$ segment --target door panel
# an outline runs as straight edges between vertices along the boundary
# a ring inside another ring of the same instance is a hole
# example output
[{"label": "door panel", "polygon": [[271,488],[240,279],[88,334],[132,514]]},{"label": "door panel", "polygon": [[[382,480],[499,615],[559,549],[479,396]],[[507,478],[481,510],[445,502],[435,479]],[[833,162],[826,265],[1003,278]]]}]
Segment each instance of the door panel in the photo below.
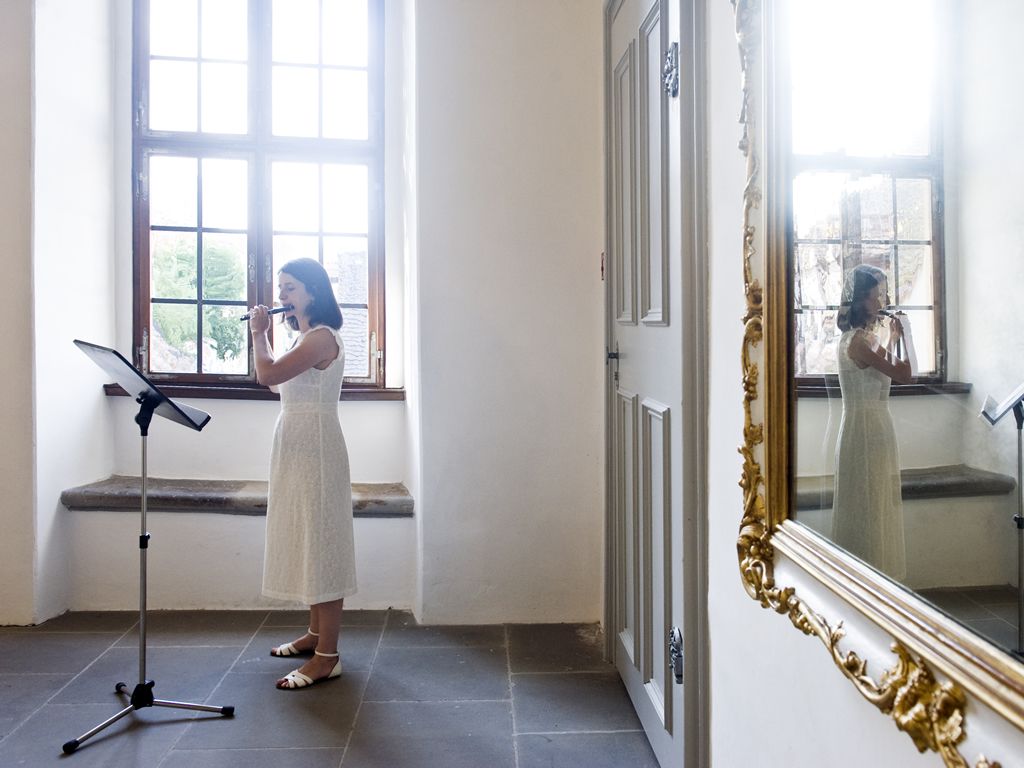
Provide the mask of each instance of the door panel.
[{"label": "door panel", "polygon": [[662,767],[684,765],[683,686],[675,682],[667,642],[672,627],[683,627],[683,387],[682,256],[680,120],[680,99],[667,96],[662,86],[662,69],[672,30],[679,30],[681,0],[612,0],[608,7],[606,41],[609,197],[608,347],[619,355],[609,366],[609,426],[612,562],[615,663]]}]

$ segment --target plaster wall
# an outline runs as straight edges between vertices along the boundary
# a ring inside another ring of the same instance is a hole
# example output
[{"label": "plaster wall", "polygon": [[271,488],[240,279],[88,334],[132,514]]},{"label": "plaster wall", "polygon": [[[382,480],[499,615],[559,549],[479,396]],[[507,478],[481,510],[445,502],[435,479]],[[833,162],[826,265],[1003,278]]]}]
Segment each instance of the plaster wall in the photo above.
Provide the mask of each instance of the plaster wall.
[{"label": "plaster wall", "polygon": [[[1019,181],[1024,171],[1024,158],[1014,149],[1019,141],[1017,127],[1024,118],[1024,105],[1011,96],[1024,76],[1019,54],[1019,31],[1024,23],[1024,6],[1012,0],[996,0],[984,3],[962,3],[960,21],[961,88],[957,112],[961,117],[955,137],[958,205],[950,210],[958,226],[960,324],[949,331],[957,334],[962,362],[962,379],[973,384],[969,409],[977,415],[988,395],[1001,402],[1024,382],[1024,340],[1019,331],[1021,288],[1024,284],[1024,212],[1019,203]],[[965,453],[977,457],[978,465],[1016,477],[1016,428],[1011,414],[994,427],[975,417],[966,422],[963,439]]]},{"label": "plaster wall", "polygon": [[419,325],[422,530],[422,618],[428,622],[593,621],[602,616],[603,462],[603,294],[599,269],[603,240],[602,123],[602,13],[592,0],[493,2],[434,0],[416,4]]},{"label": "plaster wall", "polygon": [[114,208],[113,177],[113,53],[110,0],[84,0],[74,4],[38,1],[35,10],[35,61],[34,205],[33,230],[36,470],[36,612],[41,618],[59,614],[68,607],[68,531],[59,498],[62,489],[108,474],[113,465],[111,410],[101,390],[104,374],[71,343],[75,337],[94,342],[111,338],[114,323],[113,236]]},{"label": "plaster wall", "polygon": [[0,100],[5,106],[0,112],[0,165],[4,170],[4,183],[0,185],[0,267],[3,271],[7,298],[18,306],[8,312],[5,324],[4,365],[0,383],[0,421],[4,426],[4,438],[0,443],[0,559],[0,623],[30,623],[34,617],[35,488],[34,483],[33,370],[32,218],[33,206],[32,151],[32,125],[33,1],[12,0],[0,4]]}]

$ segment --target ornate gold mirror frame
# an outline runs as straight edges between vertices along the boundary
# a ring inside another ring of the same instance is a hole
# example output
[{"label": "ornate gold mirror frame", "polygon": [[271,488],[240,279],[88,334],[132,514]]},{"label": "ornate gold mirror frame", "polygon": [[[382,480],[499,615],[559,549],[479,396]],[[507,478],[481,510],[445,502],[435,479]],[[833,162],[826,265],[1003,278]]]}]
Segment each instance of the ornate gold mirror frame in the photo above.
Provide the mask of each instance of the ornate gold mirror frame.
[{"label": "ornate gold mirror frame", "polygon": [[[855,689],[910,736],[919,751],[939,752],[946,766],[965,768],[971,764],[961,753],[972,696],[1024,731],[1024,672],[1020,664],[912,594],[788,518],[789,490],[790,390],[787,363],[788,325],[788,289],[781,156],[771,139],[775,133],[772,1],[732,0],[741,61],[743,98],[740,119],[744,132],[739,146],[746,159],[743,211],[743,271],[747,306],[742,353],[744,400],[744,433],[742,478],[743,513],[737,547],[743,587],[761,606],[785,615],[802,633],[818,637]],[[777,584],[774,564],[778,555],[785,556],[892,637],[893,664],[876,679],[859,653],[839,647],[846,633],[841,621],[827,619],[806,602],[794,587]],[[995,768],[1000,765],[979,755],[974,768]]]}]

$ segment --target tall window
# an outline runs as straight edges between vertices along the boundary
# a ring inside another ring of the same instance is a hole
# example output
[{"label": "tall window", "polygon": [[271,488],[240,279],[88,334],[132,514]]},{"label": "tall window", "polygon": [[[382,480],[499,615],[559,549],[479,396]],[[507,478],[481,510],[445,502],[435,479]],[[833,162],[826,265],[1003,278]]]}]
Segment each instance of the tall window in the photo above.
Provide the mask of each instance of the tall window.
[{"label": "tall window", "polygon": [[[383,387],[383,0],[137,0],[135,10],[134,81],[134,253],[135,299],[134,332],[136,362],[154,378],[185,384],[255,387],[247,325],[239,319],[249,304],[274,304],[278,269],[291,258],[310,257],[324,264],[343,313],[347,387]],[[294,342],[293,331],[275,321],[272,327],[273,347],[279,355]]]},{"label": "tall window", "polygon": [[790,0],[788,21],[791,195],[789,245],[794,301],[794,373],[799,384],[837,372],[836,349],[839,333],[835,322],[846,275],[858,264],[872,264],[887,273],[890,308],[905,312],[910,321],[917,355],[919,381],[943,379],[942,266],[942,150],[934,83],[938,25],[933,3],[921,0]]}]

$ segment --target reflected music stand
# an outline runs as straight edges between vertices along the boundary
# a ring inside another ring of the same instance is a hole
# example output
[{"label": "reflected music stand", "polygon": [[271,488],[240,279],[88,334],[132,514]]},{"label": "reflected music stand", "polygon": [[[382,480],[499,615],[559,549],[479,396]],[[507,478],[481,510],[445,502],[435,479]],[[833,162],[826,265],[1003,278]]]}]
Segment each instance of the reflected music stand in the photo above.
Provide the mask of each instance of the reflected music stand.
[{"label": "reflected music stand", "polygon": [[[155,699],[153,695],[154,680],[146,680],[146,638],[147,552],[150,535],[146,529],[147,501],[147,438],[149,425],[154,413],[199,432],[210,420],[210,415],[198,409],[175,402],[167,397],[127,360],[115,350],[75,339],[74,343],[132,397],[141,407],[134,420],[139,425],[141,437],[141,529],[139,539],[140,556],[139,665],[138,682],[131,694],[128,706],[77,738],[64,743],[62,749],[65,754],[71,754],[85,741],[133,711],[150,706],[167,707],[218,713],[229,718],[234,714],[234,706],[216,706]],[[122,681],[115,684],[115,693],[127,695],[128,685]]]},{"label": "reflected music stand", "polygon": [[1017,511],[1013,518],[1017,530],[1018,572],[1017,648],[1013,651],[1019,657],[1024,657],[1024,489],[1022,489],[1022,476],[1024,476],[1024,443],[1022,443],[1022,429],[1024,429],[1024,384],[1020,385],[1011,395],[998,404],[991,396],[987,397],[980,415],[986,419],[993,426],[1008,412],[1012,410],[1015,418],[1017,431]]}]

